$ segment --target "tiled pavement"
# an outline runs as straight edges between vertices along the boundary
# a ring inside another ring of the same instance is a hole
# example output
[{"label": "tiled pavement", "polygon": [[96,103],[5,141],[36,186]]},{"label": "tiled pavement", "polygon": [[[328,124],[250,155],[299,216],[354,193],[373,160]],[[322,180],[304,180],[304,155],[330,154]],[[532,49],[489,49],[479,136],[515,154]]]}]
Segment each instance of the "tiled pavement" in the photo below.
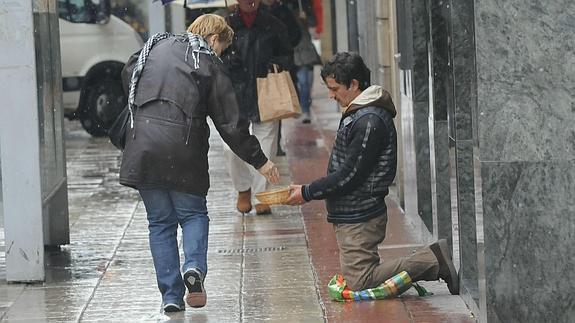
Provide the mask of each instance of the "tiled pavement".
[{"label": "tiled pavement", "polygon": [[[210,158],[212,187],[208,196],[208,206],[210,214],[209,271],[206,282],[208,301],[207,307],[168,315],[162,313],[147,241],[145,211],[135,191],[117,184],[119,154],[106,140],[89,138],[74,122],[67,122],[67,150],[71,244],[58,250],[46,251],[47,282],[40,284],[5,284],[4,254],[0,252],[0,320],[8,322],[72,322],[76,321],[133,322],[149,321],[202,322],[474,322],[460,297],[449,295],[443,283],[423,283],[435,296],[421,298],[408,291],[404,297],[392,300],[352,303],[334,303],[327,298],[326,282],[339,270],[337,249],[331,227],[325,220],[325,211],[322,202],[312,202],[300,208],[282,206],[273,208],[272,216],[241,215],[234,210],[235,194],[222,162],[221,146],[214,130],[211,143]],[[284,145],[289,157],[277,158],[284,184],[291,182],[303,183],[325,173],[326,161],[338,120],[337,108],[327,100],[318,82],[315,89],[314,117],[312,125],[303,125],[297,120],[284,121]],[[383,257],[406,254],[419,245],[400,209],[391,197],[388,236],[380,251]],[[2,237],[0,245],[2,251],[4,242]]]},{"label": "tiled pavement", "polygon": [[[208,302],[206,307],[168,316],[161,313],[161,306],[148,246],[145,210],[135,190],[121,186],[116,182],[120,155],[106,140],[88,138],[75,124],[67,123],[69,129],[67,141],[67,159],[71,237],[72,243],[57,250],[47,251],[47,278],[44,284],[10,284],[0,281],[0,317],[4,321],[93,321],[126,322],[175,320],[201,322],[245,322],[268,321],[286,322],[323,321],[323,315],[314,283],[301,216],[296,207],[274,207],[274,216],[257,217],[252,214],[243,216],[234,210],[235,194],[223,165],[221,146],[216,136],[212,139],[210,157],[212,185],[208,198],[210,220],[209,267],[206,283]],[[286,184],[290,181],[285,157],[278,160]]]}]

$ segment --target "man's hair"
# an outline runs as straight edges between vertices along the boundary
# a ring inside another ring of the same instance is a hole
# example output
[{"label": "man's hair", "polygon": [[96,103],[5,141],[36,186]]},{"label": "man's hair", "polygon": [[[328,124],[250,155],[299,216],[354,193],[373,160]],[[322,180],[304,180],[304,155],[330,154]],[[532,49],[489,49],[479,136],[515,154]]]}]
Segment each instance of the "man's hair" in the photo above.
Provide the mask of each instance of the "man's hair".
[{"label": "man's hair", "polygon": [[223,17],[213,14],[203,14],[196,19],[188,28],[187,31],[202,36],[205,40],[208,36],[215,35],[219,35],[219,42],[224,42],[231,43],[234,33],[231,27],[228,25]]},{"label": "man's hair", "polygon": [[359,54],[352,52],[340,52],[335,55],[325,63],[321,71],[321,78],[325,81],[327,77],[334,78],[337,83],[345,85],[349,88],[353,79],[356,79],[359,83],[359,89],[363,91],[370,86],[370,71]]}]

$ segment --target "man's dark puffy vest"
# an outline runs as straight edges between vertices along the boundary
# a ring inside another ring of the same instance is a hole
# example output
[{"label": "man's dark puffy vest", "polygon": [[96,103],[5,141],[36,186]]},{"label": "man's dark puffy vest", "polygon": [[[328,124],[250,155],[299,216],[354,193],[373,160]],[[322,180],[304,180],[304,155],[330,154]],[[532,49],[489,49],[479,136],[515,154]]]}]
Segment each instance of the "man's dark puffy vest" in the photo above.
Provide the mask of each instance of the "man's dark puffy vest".
[{"label": "man's dark puffy vest", "polygon": [[389,193],[388,187],[393,182],[396,172],[397,153],[396,132],[391,114],[383,108],[371,107],[364,107],[346,117],[341,121],[328,166],[328,174],[335,172],[345,161],[346,152],[349,142],[348,137],[355,122],[361,117],[367,114],[374,114],[382,120],[386,127],[386,135],[389,139],[386,147],[372,147],[368,149],[379,149],[379,155],[375,167],[371,170],[364,183],[345,196],[332,197],[325,200],[328,213],[328,221],[334,223],[354,223],[363,222],[380,215],[386,212],[385,196]]}]

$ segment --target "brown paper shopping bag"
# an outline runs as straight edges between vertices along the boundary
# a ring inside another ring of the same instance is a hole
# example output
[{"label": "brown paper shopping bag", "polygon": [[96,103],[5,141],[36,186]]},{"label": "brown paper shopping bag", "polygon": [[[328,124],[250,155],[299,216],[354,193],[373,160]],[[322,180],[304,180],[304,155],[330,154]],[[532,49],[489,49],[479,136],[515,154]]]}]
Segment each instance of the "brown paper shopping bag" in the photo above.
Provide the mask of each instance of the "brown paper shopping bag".
[{"label": "brown paper shopping bag", "polygon": [[258,103],[261,123],[262,122],[300,116],[301,114],[301,109],[296,91],[290,75],[288,71],[278,72],[277,68],[274,64],[274,71],[267,74],[266,78],[257,78],[257,87]]}]

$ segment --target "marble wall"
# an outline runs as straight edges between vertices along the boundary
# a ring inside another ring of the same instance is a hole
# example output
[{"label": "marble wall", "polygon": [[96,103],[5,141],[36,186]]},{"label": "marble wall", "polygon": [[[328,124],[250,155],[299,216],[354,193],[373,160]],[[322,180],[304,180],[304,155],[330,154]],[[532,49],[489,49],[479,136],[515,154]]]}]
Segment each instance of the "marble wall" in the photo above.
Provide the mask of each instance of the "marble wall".
[{"label": "marble wall", "polygon": [[[358,19],[358,40],[359,51],[367,65],[371,67],[371,80],[372,84],[378,84],[383,85],[379,82],[378,75],[378,69],[379,64],[378,59],[379,54],[377,50],[378,44],[372,40],[377,38],[376,26],[375,21],[375,16],[371,19]],[[374,14],[376,11],[376,4],[372,1],[364,1],[366,2],[357,1],[357,9],[358,17],[367,17]]]},{"label": "marble wall", "polygon": [[440,237],[453,235],[460,268],[463,297],[481,322],[570,322],[575,314],[575,298],[570,291],[575,283],[575,250],[571,247],[575,233],[575,57],[575,1],[561,0],[550,3],[537,0],[456,0],[410,2],[413,51],[413,113],[419,214],[428,228]]},{"label": "marble wall", "polygon": [[571,291],[575,284],[575,252],[572,246],[575,233],[575,127],[575,60],[573,35],[575,31],[575,1],[559,0],[554,2],[510,0],[506,1],[475,0],[476,65],[477,77],[476,135],[477,153],[475,157],[480,166],[482,186],[485,251],[486,304],[487,318],[490,322],[571,322],[575,314],[575,299]]},{"label": "marble wall", "polygon": [[418,213],[421,218],[430,232],[433,228],[431,186],[430,151],[429,130],[429,63],[428,54],[430,35],[429,13],[427,1],[412,1],[411,5],[413,41],[413,113],[416,166],[417,188],[417,197]]},{"label": "marble wall", "polygon": [[476,110],[477,100],[476,94],[474,21],[473,0],[462,0],[460,1],[451,1],[450,23],[451,27],[449,35],[451,40],[450,44],[453,86],[453,103],[448,109],[450,152],[455,163],[451,163],[451,187],[455,195],[452,203],[456,203],[457,213],[454,220],[458,222],[460,259],[460,275],[463,289],[462,293],[470,307],[478,313],[479,305],[479,300],[477,234],[477,225],[475,205],[475,188],[473,150],[474,146],[473,136],[472,113]]},{"label": "marble wall", "polygon": [[452,225],[450,199],[449,154],[448,125],[447,110],[453,106],[453,91],[452,68],[450,61],[449,42],[450,44],[449,1],[428,1],[431,30],[430,54],[431,60],[431,89],[429,123],[430,130],[429,135],[431,152],[430,156],[432,195],[431,193],[434,235],[439,238],[446,238],[451,246],[452,240]]},{"label": "marble wall", "polygon": [[[395,0],[397,12],[397,42],[400,55],[398,65],[401,70],[400,75],[401,101],[409,100],[409,105],[402,101],[400,106],[409,106],[409,117],[405,117],[405,111],[400,111],[402,136],[400,141],[403,145],[399,150],[403,152],[403,172],[410,175],[404,177],[403,187],[404,197],[402,204],[405,209],[406,216],[413,217],[412,222],[423,222],[426,236],[430,237],[434,227],[433,215],[432,184],[432,175],[430,155],[431,154],[430,131],[430,111],[430,77],[429,73],[430,63],[428,54],[430,43],[430,25],[428,1],[410,0]],[[428,242],[431,238],[426,238],[421,242]],[[414,181],[408,180],[407,177],[416,179]]]}]

